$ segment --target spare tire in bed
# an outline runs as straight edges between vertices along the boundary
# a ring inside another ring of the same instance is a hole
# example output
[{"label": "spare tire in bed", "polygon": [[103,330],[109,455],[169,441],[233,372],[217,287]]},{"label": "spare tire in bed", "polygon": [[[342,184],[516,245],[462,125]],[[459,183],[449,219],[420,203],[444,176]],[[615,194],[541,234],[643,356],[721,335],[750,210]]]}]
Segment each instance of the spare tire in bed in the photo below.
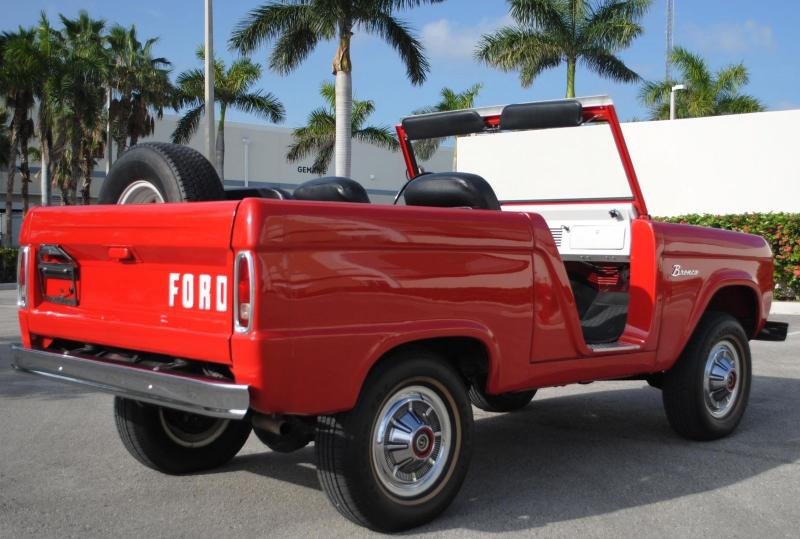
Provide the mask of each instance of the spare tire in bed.
[{"label": "spare tire in bed", "polygon": [[155,142],[137,144],[125,152],[113,165],[102,185],[99,195],[99,204],[134,204],[225,200],[223,185],[213,166],[202,154],[191,148],[176,144]]}]

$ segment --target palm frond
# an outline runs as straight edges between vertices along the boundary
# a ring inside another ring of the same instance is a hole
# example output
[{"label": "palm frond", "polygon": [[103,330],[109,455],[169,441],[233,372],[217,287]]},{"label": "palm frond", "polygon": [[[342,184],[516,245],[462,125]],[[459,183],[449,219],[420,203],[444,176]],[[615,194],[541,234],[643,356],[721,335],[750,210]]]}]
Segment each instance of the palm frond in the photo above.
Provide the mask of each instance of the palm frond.
[{"label": "palm frond", "polygon": [[547,35],[537,31],[532,31],[520,28],[505,27],[490,35],[484,35],[479,43],[476,54],[478,60],[507,72],[516,70],[520,70],[520,79],[523,87],[529,87],[537,75],[546,69],[558,66],[563,60],[562,51],[558,44]]},{"label": "palm frond", "polygon": [[249,54],[265,43],[275,39],[288,31],[302,27],[309,27],[318,35],[324,39],[332,38],[336,28],[330,24],[321,24],[320,18],[315,16],[315,7],[307,2],[290,4],[283,2],[270,1],[250,11],[236,26],[229,41],[229,45],[243,54]]},{"label": "palm frond", "polygon": [[581,29],[581,35],[583,41],[608,48],[612,50],[629,46],[635,38],[643,34],[643,28],[638,21],[651,5],[651,0],[630,0],[624,1],[608,0],[593,11]]},{"label": "palm frond", "polygon": [[200,104],[191,109],[182,116],[178,122],[175,129],[172,134],[171,138],[173,143],[180,144],[186,144],[191,138],[197,130],[201,118],[205,111],[205,104]]},{"label": "palm frond", "polygon": [[565,15],[567,14],[568,6],[566,2],[558,0],[510,0],[511,8],[510,12],[515,21],[523,25],[545,29],[550,33],[557,33],[563,35],[570,33]]},{"label": "palm frond", "polygon": [[395,151],[399,150],[399,144],[391,129],[385,126],[375,127],[377,126],[370,126],[361,129],[353,133],[354,138],[359,141],[390,150]]},{"label": "palm frond", "polygon": [[639,75],[628,67],[616,56],[603,48],[590,48],[582,50],[581,60],[593,71],[604,77],[617,81],[624,82],[635,82],[641,79]]},{"label": "palm frond", "polygon": [[289,29],[278,38],[270,58],[270,68],[282,75],[285,75],[290,73],[303,62],[314,49],[319,41],[319,36],[313,29],[307,26],[298,26]]},{"label": "palm frond", "polygon": [[429,63],[423,52],[423,45],[412,33],[408,24],[392,16],[390,12],[374,11],[369,18],[361,21],[361,25],[369,32],[379,34],[391,46],[396,50],[406,68],[407,75],[412,84],[419,85],[425,81],[430,67]]},{"label": "palm frond", "polygon": [[764,105],[755,97],[748,95],[735,95],[737,96],[727,97],[720,99],[717,105],[717,113],[721,115],[738,114],[746,113],[761,112],[765,110]]},{"label": "palm frond", "polygon": [[263,93],[259,90],[255,92],[234,96],[229,104],[234,107],[243,112],[264,118],[274,123],[281,123],[285,118],[285,109],[282,103],[272,93]]}]

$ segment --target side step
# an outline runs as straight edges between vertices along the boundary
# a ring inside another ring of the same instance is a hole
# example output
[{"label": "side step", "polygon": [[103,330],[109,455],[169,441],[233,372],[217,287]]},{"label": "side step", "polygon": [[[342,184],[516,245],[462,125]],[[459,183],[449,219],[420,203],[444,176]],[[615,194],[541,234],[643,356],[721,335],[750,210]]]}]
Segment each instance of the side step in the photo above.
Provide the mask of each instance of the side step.
[{"label": "side step", "polygon": [[625,343],[617,341],[618,342],[592,344],[588,345],[591,350],[596,353],[612,353],[636,351],[641,349],[640,345]]}]

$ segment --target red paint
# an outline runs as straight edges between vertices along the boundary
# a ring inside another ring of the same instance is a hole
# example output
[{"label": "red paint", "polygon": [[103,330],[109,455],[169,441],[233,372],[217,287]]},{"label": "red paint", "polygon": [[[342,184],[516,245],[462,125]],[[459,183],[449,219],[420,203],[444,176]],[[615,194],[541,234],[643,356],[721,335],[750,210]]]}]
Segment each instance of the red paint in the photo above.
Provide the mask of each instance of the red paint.
[{"label": "red paint", "polygon": [[[236,382],[250,385],[252,408],[261,412],[304,414],[328,413],[351,409],[373,364],[398,346],[423,340],[452,337],[474,339],[485,348],[489,362],[488,391],[492,393],[651,373],[669,368],[679,355],[701,315],[720,290],[734,285],[755,297],[754,332],[764,325],[772,297],[772,257],[766,242],[759,237],[711,229],[651,222],[620,133],[618,148],[634,192],[634,203],[641,217],[631,224],[630,314],[620,343],[630,345],[628,351],[593,351],[583,339],[566,271],[543,217],[530,213],[256,199],[204,203],[137,206],[106,206],[33,209],[23,223],[20,242],[31,246],[27,277],[31,294],[28,307],[18,313],[24,345],[49,346],[54,337],[230,365]],[[43,243],[60,245],[80,266],[77,308],[43,301],[35,258],[36,249]],[[233,254],[243,250],[253,252],[255,295],[250,334],[233,333]],[[202,277],[213,283],[226,282],[223,312],[212,301],[204,308]],[[619,130],[613,107],[594,107],[583,111]],[[418,172],[402,127],[397,128],[410,178]],[[674,264],[699,272],[696,276],[672,277]]]}]

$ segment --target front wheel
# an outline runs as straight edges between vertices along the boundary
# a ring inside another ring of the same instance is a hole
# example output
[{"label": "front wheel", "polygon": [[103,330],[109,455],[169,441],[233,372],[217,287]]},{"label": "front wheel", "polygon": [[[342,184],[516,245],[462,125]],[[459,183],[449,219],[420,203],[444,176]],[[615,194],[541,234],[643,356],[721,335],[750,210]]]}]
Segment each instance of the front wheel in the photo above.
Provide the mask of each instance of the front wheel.
[{"label": "front wheel", "polygon": [[446,509],[458,492],[465,477],[471,452],[473,419],[464,381],[442,358],[426,350],[413,350],[385,359],[369,377],[357,404],[350,412],[319,418],[316,442],[319,480],[327,496],[340,513],[355,523],[384,532],[405,530],[428,522]]},{"label": "front wheel", "polygon": [[213,418],[147,404],[132,400],[116,397],[114,408],[117,429],[124,446],[135,459],[146,466],[166,474],[182,474],[215,468],[231,460],[244,445],[252,427],[244,421]]},{"label": "front wheel", "polygon": [[662,376],[663,401],[668,420],[673,429],[684,437],[697,440],[709,440],[724,437],[734,430],[744,414],[748,401],[752,378],[751,359],[748,339],[740,323],[734,318],[724,313],[710,312],[703,317],[681,356],[673,367]]}]

